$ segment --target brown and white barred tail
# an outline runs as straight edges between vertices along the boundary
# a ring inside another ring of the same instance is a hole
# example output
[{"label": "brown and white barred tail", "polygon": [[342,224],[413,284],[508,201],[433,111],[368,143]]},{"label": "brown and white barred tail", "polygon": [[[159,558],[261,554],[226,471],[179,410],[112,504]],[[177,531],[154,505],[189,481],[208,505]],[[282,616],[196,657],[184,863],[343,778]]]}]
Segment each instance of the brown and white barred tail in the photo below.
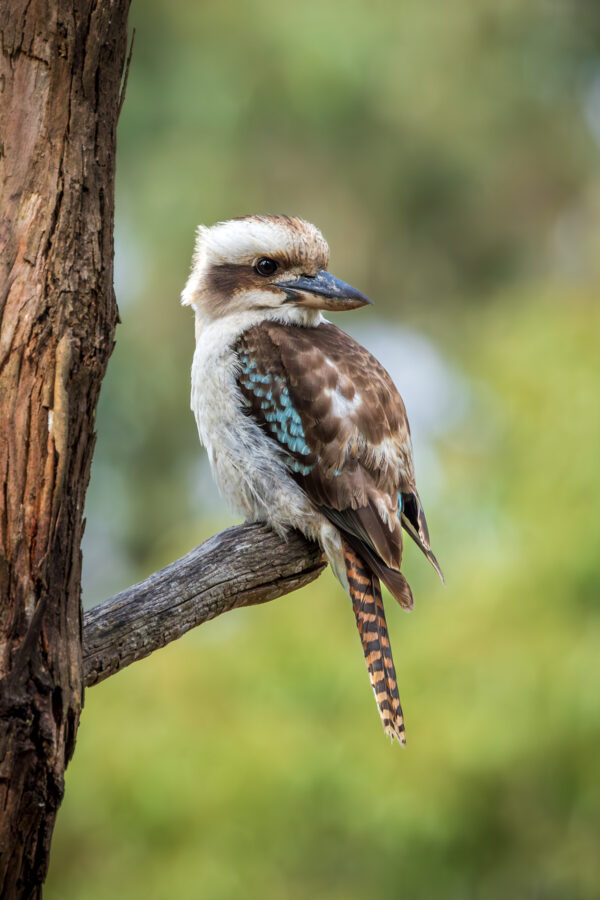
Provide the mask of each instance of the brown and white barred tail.
[{"label": "brown and white barred tail", "polygon": [[397,684],[397,680],[392,656],[379,579],[365,564],[359,555],[342,539],[344,559],[350,594],[367,665],[369,676],[385,732],[402,744],[406,743],[404,722]]}]

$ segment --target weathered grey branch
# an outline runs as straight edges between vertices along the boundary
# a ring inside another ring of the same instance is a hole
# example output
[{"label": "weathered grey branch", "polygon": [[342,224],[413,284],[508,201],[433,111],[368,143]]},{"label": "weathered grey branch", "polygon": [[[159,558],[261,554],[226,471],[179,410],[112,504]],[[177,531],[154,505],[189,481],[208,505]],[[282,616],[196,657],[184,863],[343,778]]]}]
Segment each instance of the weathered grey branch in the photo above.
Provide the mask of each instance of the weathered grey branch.
[{"label": "weathered grey branch", "polygon": [[85,685],[90,686],[103,680],[136,660],[143,658],[200,624],[234,608],[266,602],[305,585],[316,579],[326,565],[320,547],[307,541],[297,532],[290,533],[284,542],[265,525],[251,524],[231,528],[213,537],[173,563],[87,612],[84,618],[84,639],[83,656]]}]

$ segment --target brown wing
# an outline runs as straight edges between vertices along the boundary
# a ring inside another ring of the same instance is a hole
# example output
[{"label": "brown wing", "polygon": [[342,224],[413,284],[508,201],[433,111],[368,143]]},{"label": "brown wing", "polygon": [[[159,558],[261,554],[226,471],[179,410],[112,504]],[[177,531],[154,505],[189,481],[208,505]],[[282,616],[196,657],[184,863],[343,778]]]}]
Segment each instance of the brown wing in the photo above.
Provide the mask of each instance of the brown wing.
[{"label": "brown wing", "polygon": [[267,321],[244,332],[236,347],[240,364],[239,386],[249,412],[285,452],[291,472],[313,502],[348,538],[349,543],[371,561],[374,569],[403,605],[411,605],[410,590],[399,573],[402,556],[402,530],[398,494],[416,495],[410,436],[404,405],[388,373],[370,353],[333,324],[323,324],[315,328],[300,328]]}]

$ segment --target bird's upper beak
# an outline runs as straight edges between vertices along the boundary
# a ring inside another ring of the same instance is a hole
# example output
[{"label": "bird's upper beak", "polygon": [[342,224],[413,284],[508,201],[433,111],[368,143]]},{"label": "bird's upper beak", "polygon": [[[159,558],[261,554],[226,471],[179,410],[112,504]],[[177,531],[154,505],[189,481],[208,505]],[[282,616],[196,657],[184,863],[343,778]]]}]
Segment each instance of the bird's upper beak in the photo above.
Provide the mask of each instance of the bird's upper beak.
[{"label": "bird's upper beak", "polygon": [[286,302],[306,307],[335,311],[340,311],[358,308],[373,303],[370,299],[354,288],[322,269],[313,276],[305,275],[296,276],[276,283],[278,287],[286,293]]}]

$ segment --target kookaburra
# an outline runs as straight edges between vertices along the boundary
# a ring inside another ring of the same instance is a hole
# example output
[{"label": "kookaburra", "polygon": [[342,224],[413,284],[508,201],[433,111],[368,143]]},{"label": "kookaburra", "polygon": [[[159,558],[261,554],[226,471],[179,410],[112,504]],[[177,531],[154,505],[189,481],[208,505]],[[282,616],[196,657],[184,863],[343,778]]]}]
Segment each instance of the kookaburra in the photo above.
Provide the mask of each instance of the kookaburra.
[{"label": "kookaburra", "polygon": [[404,404],[388,373],[370,353],[322,315],[323,311],[351,310],[371,303],[367,296],[328,273],[329,248],[319,229],[304,220],[283,216],[252,216],[199,227],[190,277],[182,294],[182,302],[195,308],[196,347],[192,367],[191,404],[216,482],[231,506],[251,521],[265,521],[280,535],[293,528],[319,543],[338,579],[351,598],[371,682],[385,732],[405,744],[405,729],[382,600],[380,579],[404,609],[413,608],[412,592],[401,571],[403,527],[441,575],[430,547],[427,524],[415,484],[410,433]]}]

